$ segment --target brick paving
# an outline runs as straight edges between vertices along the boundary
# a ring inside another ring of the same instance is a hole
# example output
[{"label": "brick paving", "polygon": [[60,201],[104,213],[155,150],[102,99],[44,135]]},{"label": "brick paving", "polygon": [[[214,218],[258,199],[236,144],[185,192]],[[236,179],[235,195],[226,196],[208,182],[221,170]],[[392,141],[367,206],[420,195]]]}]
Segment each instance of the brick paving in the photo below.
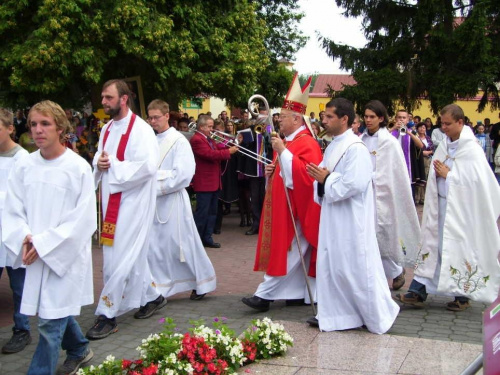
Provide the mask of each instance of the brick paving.
[{"label": "brick paving", "polygon": [[[119,332],[102,340],[91,342],[91,346],[96,355],[90,364],[99,364],[107,355],[112,354],[116,357],[137,358],[135,349],[145,337],[151,333],[161,331],[162,327],[158,320],[165,316],[172,317],[181,331],[187,330],[190,319],[204,319],[208,322],[216,316],[224,316],[228,318],[228,325],[238,333],[248,326],[252,319],[267,316],[275,320],[304,323],[312,313],[310,306],[286,307],[284,301],[278,301],[272,304],[270,311],[263,313],[258,313],[239,302],[243,296],[251,296],[262,279],[262,273],[252,272],[257,236],[245,236],[244,232],[249,228],[239,228],[239,218],[233,206],[233,213],[224,217],[223,234],[214,236],[217,242],[221,242],[222,249],[208,249],[207,251],[215,267],[218,279],[217,290],[200,301],[190,301],[188,292],[174,296],[162,310],[148,320],[135,320],[132,312],[118,318]],[[482,336],[482,312],[487,306],[473,302],[471,308],[461,313],[448,311],[443,307],[449,298],[430,296],[425,308],[419,310],[403,307],[394,325],[389,332],[390,335],[415,337],[436,340],[475,344],[481,344]],[[21,353],[9,355],[0,354],[0,374],[25,374],[38,340],[36,325],[36,318],[31,318],[33,342]],[[0,281],[0,345],[4,344],[11,336],[12,314],[12,301],[7,274]],[[100,247],[94,246],[93,253],[95,289],[96,301],[102,287],[102,259]],[[78,320],[84,332],[93,324],[95,305],[83,308]],[[402,290],[406,290],[412,277],[412,270],[407,269],[407,283]],[[64,360],[64,354],[61,353],[60,363]]]}]

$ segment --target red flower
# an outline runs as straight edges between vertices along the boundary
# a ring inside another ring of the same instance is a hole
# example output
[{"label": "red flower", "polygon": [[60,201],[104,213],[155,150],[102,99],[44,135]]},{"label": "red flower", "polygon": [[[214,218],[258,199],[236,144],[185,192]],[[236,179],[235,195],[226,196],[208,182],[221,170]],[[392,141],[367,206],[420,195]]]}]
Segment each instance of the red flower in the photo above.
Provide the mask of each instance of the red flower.
[{"label": "red flower", "polygon": [[127,369],[132,365],[132,361],[125,359],[123,359],[122,362],[122,369]]},{"label": "red flower", "polygon": [[144,375],[156,375],[158,370],[158,366],[154,364],[151,364],[149,367],[145,368],[144,369],[142,373]]}]

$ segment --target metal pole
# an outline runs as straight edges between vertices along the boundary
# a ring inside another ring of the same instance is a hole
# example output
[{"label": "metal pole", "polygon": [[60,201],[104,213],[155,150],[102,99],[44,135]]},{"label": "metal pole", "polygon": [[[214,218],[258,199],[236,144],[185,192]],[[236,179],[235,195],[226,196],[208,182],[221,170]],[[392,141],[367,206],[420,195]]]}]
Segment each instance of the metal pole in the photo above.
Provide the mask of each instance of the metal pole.
[{"label": "metal pole", "polygon": [[468,366],[460,375],[472,375],[477,373],[483,366],[483,353],[480,353]]}]

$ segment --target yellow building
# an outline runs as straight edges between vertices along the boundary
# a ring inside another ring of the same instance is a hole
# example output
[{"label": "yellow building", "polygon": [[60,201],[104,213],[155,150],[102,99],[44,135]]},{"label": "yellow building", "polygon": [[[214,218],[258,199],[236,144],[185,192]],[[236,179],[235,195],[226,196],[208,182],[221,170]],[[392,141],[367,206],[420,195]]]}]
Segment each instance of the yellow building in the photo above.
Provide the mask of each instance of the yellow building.
[{"label": "yellow building", "polygon": [[[324,92],[330,87],[336,91],[342,90],[343,85],[353,85],[355,82],[352,76],[347,74],[322,74],[317,77],[314,87],[309,96],[307,108],[308,115],[311,112],[315,112],[317,118],[319,112],[324,109],[326,104],[331,98]],[[471,120],[474,125],[479,121],[484,122],[484,118],[490,118],[492,124],[499,121],[499,111],[492,111],[488,105],[483,112],[479,113],[477,109],[482,92],[478,92],[476,97],[468,100],[462,99],[454,102],[463,109],[466,116]],[[429,100],[422,100],[420,108],[413,110],[413,115],[417,115],[423,119],[430,117],[435,124],[437,116],[433,115],[430,106]]]}]

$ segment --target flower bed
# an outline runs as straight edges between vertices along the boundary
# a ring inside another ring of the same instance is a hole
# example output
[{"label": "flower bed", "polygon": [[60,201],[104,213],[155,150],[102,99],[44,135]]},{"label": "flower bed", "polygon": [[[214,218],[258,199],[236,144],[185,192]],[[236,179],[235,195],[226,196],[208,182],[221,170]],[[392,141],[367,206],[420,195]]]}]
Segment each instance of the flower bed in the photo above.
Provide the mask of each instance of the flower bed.
[{"label": "flower bed", "polygon": [[226,326],[226,318],[215,318],[212,323],[213,328],[207,327],[203,321],[190,322],[194,325],[187,333],[183,334],[176,332],[176,327],[172,319],[168,318],[160,321],[165,324],[164,330],[158,334],[152,334],[147,338],[142,340],[141,344],[137,349],[140,354],[139,360],[116,359],[110,354],[102,364],[78,370],[78,375],[107,375],[111,374],[130,375],[203,375],[213,374],[220,375],[233,374],[242,366],[254,361],[284,354],[293,343],[292,337],[286,332],[281,324],[275,323],[268,318],[253,320],[250,326],[238,337]]}]

